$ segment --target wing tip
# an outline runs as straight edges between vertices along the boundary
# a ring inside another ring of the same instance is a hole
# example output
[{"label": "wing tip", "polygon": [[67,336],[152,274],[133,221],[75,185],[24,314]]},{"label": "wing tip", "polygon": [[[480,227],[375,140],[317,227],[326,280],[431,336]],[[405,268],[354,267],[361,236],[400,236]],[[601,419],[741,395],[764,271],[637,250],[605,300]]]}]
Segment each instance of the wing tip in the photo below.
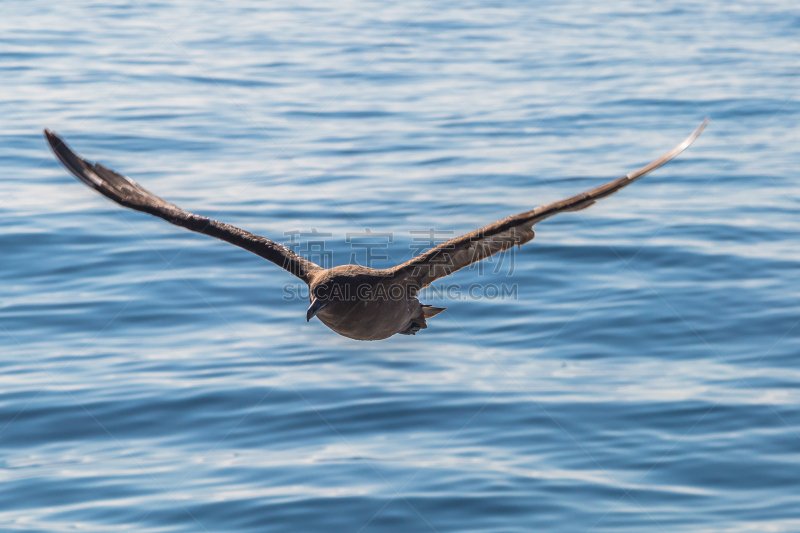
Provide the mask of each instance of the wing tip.
[{"label": "wing tip", "polygon": [[56,143],[60,141],[63,143],[56,133],[48,128],[43,129],[44,136],[51,148],[55,149]]},{"label": "wing tip", "polygon": [[66,144],[61,137],[57,135],[54,131],[44,127],[43,131],[45,138],[50,146],[54,151],[66,145]]},{"label": "wing tip", "polygon": [[700,125],[693,131],[691,135],[684,140],[674,151],[670,158],[674,157],[681,153],[693,143],[705,129],[711,120],[707,115]]},{"label": "wing tip", "polygon": [[45,127],[43,130],[45,138],[53,152],[60,158],[65,152],[74,154],[67,146],[65,142],[53,131]]},{"label": "wing tip", "polygon": [[56,157],[62,164],[69,171],[82,182],[94,189],[99,190],[103,183],[92,171],[92,163],[82,158],[72,151],[63,139],[50,129],[44,128],[44,135],[51,149]]},{"label": "wing tip", "polygon": [[692,134],[690,137],[692,141],[696,139],[705,129],[711,121],[711,118],[707,115],[702,122],[698,127]]},{"label": "wing tip", "polygon": [[626,179],[630,181],[635,181],[662,166],[676,157],[690,146],[704,130],[711,120],[708,115],[697,128],[683,141],[665,155],[647,165],[625,175],[622,179]]}]

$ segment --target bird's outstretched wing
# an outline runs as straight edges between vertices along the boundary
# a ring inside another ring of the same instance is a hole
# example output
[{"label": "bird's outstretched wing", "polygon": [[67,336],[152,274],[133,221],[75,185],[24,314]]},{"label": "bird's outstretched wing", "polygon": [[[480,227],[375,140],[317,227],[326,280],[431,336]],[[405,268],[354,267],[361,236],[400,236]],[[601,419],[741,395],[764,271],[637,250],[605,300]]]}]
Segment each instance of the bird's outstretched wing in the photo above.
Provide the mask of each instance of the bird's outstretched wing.
[{"label": "bird's outstretched wing", "polygon": [[317,265],[299,256],[285,247],[268,239],[221,222],[187,212],[151,193],[134,181],[97,163],[92,164],[71,151],[64,141],[54,133],[44,129],[45,136],[54,153],[65,167],[84,183],[120,205],[159,217],[173,224],[190,230],[217,238],[250,251],[274,263],[307,282],[310,273],[321,268]]},{"label": "bird's outstretched wing", "polygon": [[418,290],[426,287],[436,280],[514,246],[525,244],[534,238],[533,225],[545,219],[562,212],[585,209],[599,200],[616,192],[663,165],[678,155],[694,141],[708,124],[707,118],[690,136],[664,156],[637,170],[617,179],[572,197],[503,219],[472,232],[450,240],[437,246],[413,259],[388,270],[394,282]]}]

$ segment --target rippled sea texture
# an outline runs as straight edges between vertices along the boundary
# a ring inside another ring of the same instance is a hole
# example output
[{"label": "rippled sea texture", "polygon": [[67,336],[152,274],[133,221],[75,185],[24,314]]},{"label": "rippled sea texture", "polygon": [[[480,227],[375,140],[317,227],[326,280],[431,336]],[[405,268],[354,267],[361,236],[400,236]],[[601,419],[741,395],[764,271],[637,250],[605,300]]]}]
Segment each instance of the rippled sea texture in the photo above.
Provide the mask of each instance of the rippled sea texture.
[{"label": "rippled sea texture", "polygon": [[[795,2],[560,2],[352,2],[50,2],[6,1],[0,7],[0,522],[5,531],[238,531],[242,532],[797,531],[800,527],[800,253],[798,95],[800,13]],[[464,271],[443,281],[446,287],[516,286],[514,297],[432,297],[426,302],[449,307],[420,334],[371,344],[350,341],[305,318],[306,301],[291,297],[291,276],[254,255],[114,205],[69,177],[47,151],[40,129],[53,127],[84,155],[119,170],[176,204],[287,243],[293,231],[329,233],[323,242],[334,263],[365,262],[358,234],[383,233],[373,266],[386,267],[409,258],[422,245],[410,231],[462,232],[613,179],[663,154],[707,117],[711,127],[682,157],[651,176],[588,210],[559,216],[537,226],[537,238],[500,266]]]}]

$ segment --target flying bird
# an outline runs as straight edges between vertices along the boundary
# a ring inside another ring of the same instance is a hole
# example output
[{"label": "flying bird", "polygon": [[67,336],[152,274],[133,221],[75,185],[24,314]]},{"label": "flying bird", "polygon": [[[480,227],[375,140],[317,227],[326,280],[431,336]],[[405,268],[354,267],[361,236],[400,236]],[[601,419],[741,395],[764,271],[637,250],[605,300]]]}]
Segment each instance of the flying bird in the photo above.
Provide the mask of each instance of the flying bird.
[{"label": "flying bird", "polygon": [[502,219],[474,231],[447,241],[404,263],[388,269],[376,269],[355,265],[344,265],[326,269],[300,256],[278,243],[227,224],[185,211],[153,194],[134,181],[98,163],[92,163],[76,155],[59,136],[49,130],[44,130],[47,141],[60,162],[82,182],[120,205],[159,217],[174,225],[217,238],[250,251],[281,267],[309,285],[310,304],[306,314],[307,322],[315,317],[338,334],[356,340],[382,340],[397,334],[412,335],[427,327],[427,321],[445,309],[423,304],[417,299],[419,291],[439,279],[516,245],[520,246],[534,239],[534,225],[558,213],[581,210],[618,191],[673,159],[695,140],[709,122],[707,118],[691,135],[664,156],[622,177],[577,195]]}]

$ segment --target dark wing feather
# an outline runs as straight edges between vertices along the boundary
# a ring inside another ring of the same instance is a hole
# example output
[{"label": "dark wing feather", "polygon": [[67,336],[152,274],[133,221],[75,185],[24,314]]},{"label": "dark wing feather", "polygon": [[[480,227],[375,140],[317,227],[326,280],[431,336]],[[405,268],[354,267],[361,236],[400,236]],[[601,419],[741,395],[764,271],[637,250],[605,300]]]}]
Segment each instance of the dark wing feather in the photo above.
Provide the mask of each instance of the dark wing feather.
[{"label": "dark wing feather", "polygon": [[61,138],[49,130],[45,130],[46,139],[55,154],[65,167],[84,183],[120,205],[156,216],[176,225],[190,230],[217,238],[245,249],[274,263],[307,282],[310,272],[321,270],[319,266],[299,256],[285,247],[268,239],[221,222],[187,212],[151,193],[133,180],[99,164],[93,164],[81,158],[71,150]]},{"label": "dark wing feather", "polygon": [[673,159],[691,144],[709,123],[707,118],[691,135],[667,154],[645,166],[620,178],[572,197],[539,207],[533,210],[508,217],[472,232],[453,239],[435,247],[417,257],[390,270],[391,275],[397,283],[405,284],[415,289],[424,288],[436,280],[515,245],[523,245],[534,238],[533,225],[558,213],[584,209],[592,205],[598,200],[611,195]]}]

